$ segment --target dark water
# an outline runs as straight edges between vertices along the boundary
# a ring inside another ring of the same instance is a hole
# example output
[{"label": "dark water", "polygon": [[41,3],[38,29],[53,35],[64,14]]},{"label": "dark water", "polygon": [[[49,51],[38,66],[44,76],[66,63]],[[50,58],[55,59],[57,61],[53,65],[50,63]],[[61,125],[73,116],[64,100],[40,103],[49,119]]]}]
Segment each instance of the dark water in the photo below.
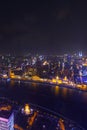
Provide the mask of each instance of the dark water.
[{"label": "dark water", "polygon": [[0,82],[0,96],[3,96],[11,98],[11,99],[20,101],[21,103],[26,102],[30,102],[34,104],[37,104],[41,106],[45,107],[63,115],[64,116],[73,120],[79,124],[83,127],[87,129],[87,92],[83,92],[71,89],[63,88],[61,88],[57,86],[50,86],[32,83],[14,83],[14,81],[10,81],[12,82]]}]

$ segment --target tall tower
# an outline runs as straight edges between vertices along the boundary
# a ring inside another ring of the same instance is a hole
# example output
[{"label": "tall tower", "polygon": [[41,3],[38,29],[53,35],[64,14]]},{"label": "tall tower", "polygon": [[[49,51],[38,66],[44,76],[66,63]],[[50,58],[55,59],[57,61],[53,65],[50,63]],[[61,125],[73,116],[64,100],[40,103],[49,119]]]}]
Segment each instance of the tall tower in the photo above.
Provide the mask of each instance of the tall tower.
[{"label": "tall tower", "polygon": [[9,69],[8,72],[8,76],[10,79],[11,73],[11,69]]},{"label": "tall tower", "polygon": [[14,71],[13,73],[11,69],[9,69],[8,74],[8,76],[9,78],[14,77]]},{"label": "tall tower", "polygon": [[79,57],[82,57],[82,51],[79,52]]},{"label": "tall tower", "polygon": [[1,112],[0,110],[0,130],[14,130],[14,113],[12,112],[10,112],[2,110]]}]

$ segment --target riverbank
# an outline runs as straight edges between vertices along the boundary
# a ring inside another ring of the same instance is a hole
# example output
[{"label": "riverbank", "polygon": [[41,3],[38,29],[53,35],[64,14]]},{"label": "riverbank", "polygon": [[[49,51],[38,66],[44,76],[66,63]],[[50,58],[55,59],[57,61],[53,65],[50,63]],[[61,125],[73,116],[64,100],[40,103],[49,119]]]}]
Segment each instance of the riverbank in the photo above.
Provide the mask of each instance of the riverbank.
[{"label": "riverbank", "polygon": [[52,82],[44,81],[36,80],[24,79],[10,78],[1,78],[1,80],[4,80],[8,82],[12,81],[12,80],[19,83],[22,82],[27,83],[25,82],[29,83],[28,82],[40,84],[45,85],[53,86],[57,86],[71,89],[75,89],[75,90],[87,92],[87,85],[83,84],[78,84],[70,83],[64,82],[66,83],[62,83],[54,82],[56,83]]},{"label": "riverbank", "polygon": [[57,113],[59,113],[65,117],[74,121],[81,125],[82,127],[87,128],[86,117],[87,119],[87,93],[82,91],[78,91],[74,89],[70,89],[63,87],[61,87],[53,85],[46,85],[38,83],[32,82],[25,82],[27,83],[20,81],[22,82],[11,80],[8,82],[5,80],[0,82],[0,96],[4,96],[7,97],[12,100],[17,101],[22,104],[26,102],[27,103],[32,103],[40,106],[53,111]]},{"label": "riverbank", "polygon": [[[63,129],[68,129],[70,130],[75,128],[79,130],[86,130],[80,126],[75,122],[55,112],[48,109],[35,104],[29,103],[25,104],[24,102],[24,104],[20,104],[12,100],[8,100],[10,99],[4,97],[0,97],[0,107],[3,111],[3,107],[5,112],[5,108],[8,108],[8,105],[13,109],[15,119],[14,117],[14,128],[20,128],[19,126],[24,129],[28,127],[31,127],[32,130],[36,130],[34,129],[36,128],[40,129],[39,128],[44,126],[49,130],[53,130],[60,129],[65,128]],[[29,106],[29,110],[31,111],[31,110],[33,111],[29,114],[30,113],[24,114],[26,113],[26,109],[24,109],[26,105]],[[28,124],[27,124],[27,120],[28,120]],[[44,118],[44,123],[43,121]],[[26,124],[26,125],[22,125],[25,124]],[[5,104],[9,104],[7,105]],[[39,122],[39,126],[38,124]],[[31,120],[32,119],[34,120]]]}]

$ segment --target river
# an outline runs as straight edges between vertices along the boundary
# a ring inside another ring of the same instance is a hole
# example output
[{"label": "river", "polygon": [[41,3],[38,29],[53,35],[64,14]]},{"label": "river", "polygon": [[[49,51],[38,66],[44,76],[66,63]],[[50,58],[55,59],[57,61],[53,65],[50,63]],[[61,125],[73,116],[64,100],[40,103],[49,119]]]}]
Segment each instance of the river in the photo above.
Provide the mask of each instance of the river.
[{"label": "river", "polygon": [[27,83],[22,82],[18,83],[18,82],[11,81],[7,82],[6,81],[4,82],[0,81],[0,96],[8,97],[9,98],[13,100],[19,101],[21,103],[28,102],[42,106],[53,111],[63,115],[64,116],[76,122],[82,126],[83,127],[87,129],[87,92],[80,91],[72,89],[65,88],[57,86],[52,86],[33,83],[25,82]]}]

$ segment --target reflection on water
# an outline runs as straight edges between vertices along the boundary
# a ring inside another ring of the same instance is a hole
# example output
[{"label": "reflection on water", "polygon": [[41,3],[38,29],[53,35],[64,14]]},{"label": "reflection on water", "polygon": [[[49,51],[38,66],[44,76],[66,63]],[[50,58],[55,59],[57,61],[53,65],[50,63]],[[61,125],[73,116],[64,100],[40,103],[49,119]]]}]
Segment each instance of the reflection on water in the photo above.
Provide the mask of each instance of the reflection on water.
[{"label": "reflection on water", "polygon": [[65,98],[63,99],[70,97],[68,96],[73,96],[74,92],[72,89],[65,88],[57,86],[53,86],[52,88],[51,86],[51,91],[54,95],[55,96],[61,95],[61,97]]},{"label": "reflection on water", "polygon": [[10,85],[10,86],[14,86],[15,84],[14,80],[11,80]]},{"label": "reflection on water", "polygon": [[59,91],[59,86],[55,86],[55,95],[58,95]]},{"label": "reflection on water", "polygon": [[61,92],[62,97],[66,98],[68,93],[68,89],[67,88],[63,88]]},{"label": "reflection on water", "polygon": [[52,90],[56,97],[59,93],[59,86],[55,86],[51,88],[53,89]]},{"label": "reflection on water", "polygon": [[28,101],[33,103],[36,104],[46,107],[56,112],[62,113],[64,115],[69,118],[74,120],[83,125],[86,125],[85,122],[87,119],[87,92],[78,91],[73,89],[66,88],[57,86],[51,86],[33,83],[26,83],[20,82],[20,83],[12,81],[8,83],[0,83],[0,95],[3,96],[3,95],[9,97],[10,97],[15,100],[19,100],[21,103],[22,99],[24,101]]},{"label": "reflection on water", "polygon": [[77,100],[77,101],[85,103],[87,103],[87,92],[79,91],[72,89],[70,89],[62,87],[57,86],[53,86],[52,88],[51,86],[51,92],[55,95],[53,96],[59,97],[60,96],[64,99],[70,100],[71,99],[72,100],[73,98],[73,101]]},{"label": "reflection on water", "polygon": [[83,92],[85,93],[82,93],[82,97],[85,102],[87,102],[87,92]]},{"label": "reflection on water", "polygon": [[31,83],[31,84],[35,89],[37,86],[37,84],[35,83]]},{"label": "reflection on water", "polygon": [[[39,92],[40,91],[41,93],[41,90],[44,95],[45,95],[44,90],[49,95],[51,95],[49,96],[54,95],[55,98],[56,96],[56,98],[60,96],[63,98],[68,100],[68,98],[72,98],[74,100],[79,100],[83,102],[87,103],[87,92],[77,91],[73,89],[69,89],[64,87],[56,86],[45,86],[35,83],[28,83],[30,82],[23,83],[17,82],[19,81],[15,82],[14,80],[11,80],[9,86],[12,87],[16,87],[14,86],[20,87],[21,86],[22,87],[29,88],[29,90],[34,91],[35,93],[35,91]],[[5,85],[9,84],[5,82],[4,85]]]}]

